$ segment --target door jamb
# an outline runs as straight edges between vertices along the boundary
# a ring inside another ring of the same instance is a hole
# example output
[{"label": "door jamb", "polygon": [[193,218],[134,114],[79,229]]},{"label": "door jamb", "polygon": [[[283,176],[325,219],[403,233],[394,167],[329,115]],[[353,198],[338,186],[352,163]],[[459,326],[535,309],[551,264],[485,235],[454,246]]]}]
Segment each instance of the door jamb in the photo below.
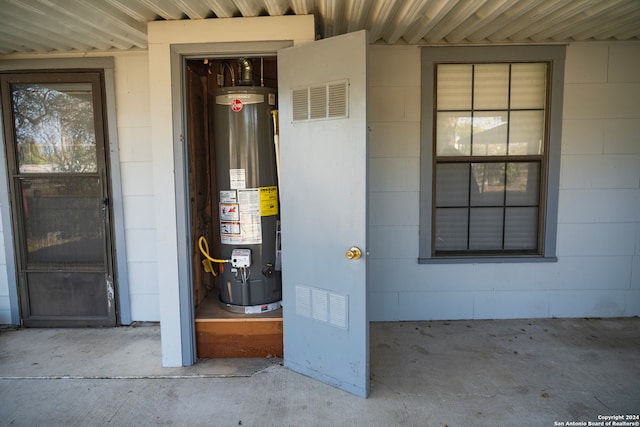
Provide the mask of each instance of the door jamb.
[{"label": "door jamb", "polygon": [[184,173],[185,155],[182,141],[184,134],[183,104],[181,78],[182,56],[221,52],[226,47],[235,53],[242,53],[241,46],[247,49],[250,45],[255,53],[256,46],[276,45],[283,42],[296,44],[313,41],[315,37],[314,15],[294,16],[239,18],[223,20],[167,21],[150,21],[147,28],[148,40],[152,149],[153,153],[154,201],[156,212],[156,229],[163,232],[156,232],[157,260],[161,338],[162,364],[166,367],[187,366],[195,363],[194,314],[189,298],[191,291],[188,276],[190,261],[185,258],[186,254],[178,254],[178,247],[188,247],[185,209],[177,215],[176,211],[184,206],[187,190]]},{"label": "door jamb", "polygon": [[[11,324],[20,326],[22,322],[19,303],[17,284],[14,239],[9,196],[9,184],[5,151],[3,148],[0,152],[0,188],[7,190],[0,192],[0,214],[2,217],[2,225],[5,255],[6,274],[8,281],[9,307]],[[0,132],[0,145],[4,148],[4,132]],[[0,113],[0,129],[4,129],[2,116]]]},{"label": "door jamb", "polygon": [[278,49],[294,45],[292,40],[281,42],[240,42],[200,43],[181,45],[171,45],[171,81],[175,83],[172,87],[173,131],[173,149],[175,178],[177,245],[178,261],[179,302],[182,357],[182,366],[192,366],[196,360],[195,315],[193,300],[193,293],[191,264],[193,247],[189,221],[188,158],[186,139],[187,135],[186,126],[186,97],[185,90],[186,86],[185,67],[186,60],[202,57],[222,56],[223,57],[253,54],[262,55],[276,55]]}]

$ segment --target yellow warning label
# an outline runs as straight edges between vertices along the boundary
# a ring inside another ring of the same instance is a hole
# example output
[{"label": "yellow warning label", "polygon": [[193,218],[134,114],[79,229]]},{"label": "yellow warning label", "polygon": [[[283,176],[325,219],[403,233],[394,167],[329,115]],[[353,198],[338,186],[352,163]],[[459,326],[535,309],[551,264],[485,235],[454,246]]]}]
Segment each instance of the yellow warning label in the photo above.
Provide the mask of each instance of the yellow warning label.
[{"label": "yellow warning label", "polygon": [[278,195],[277,186],[270,186],[266,187],[260,187],[260,216],[272,216],[278,214]]}]

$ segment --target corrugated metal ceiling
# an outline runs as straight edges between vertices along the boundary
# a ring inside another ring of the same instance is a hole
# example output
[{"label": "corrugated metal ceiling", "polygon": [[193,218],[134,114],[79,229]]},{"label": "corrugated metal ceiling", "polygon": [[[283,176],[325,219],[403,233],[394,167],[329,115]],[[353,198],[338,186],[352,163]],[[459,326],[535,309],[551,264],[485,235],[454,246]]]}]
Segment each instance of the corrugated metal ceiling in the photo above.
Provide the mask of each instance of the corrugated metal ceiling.
[{"label": "corrugated metal ceiling", "polygon": [[599,40],[640,40],[640,0],[56,0],[0,0],[0,53],[33,52],[147,49],[146,21],[313,14],[317,17],[319,36],[326,37],[363,29],[369,30],[371,42],[421,44],[542,43]]}]

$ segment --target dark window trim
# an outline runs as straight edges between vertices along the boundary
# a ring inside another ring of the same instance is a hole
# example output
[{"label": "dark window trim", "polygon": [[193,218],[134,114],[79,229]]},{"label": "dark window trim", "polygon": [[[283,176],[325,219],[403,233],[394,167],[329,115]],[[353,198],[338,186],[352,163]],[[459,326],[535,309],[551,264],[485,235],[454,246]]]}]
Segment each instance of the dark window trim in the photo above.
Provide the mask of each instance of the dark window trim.
[{"label": "dark window trim", "polygon": [[[566,47],[562,45],[546,46],[424,47],[421,51],[422,83],[421,87],[422,107],[421,119],[420,202],[419,250],[418,263],[423,264],[448,263],[507,263],[530,262],[557,262],[556,251],[559,184],[560,180],[561,142],[564,77],[564,64]],[[435,190],[433,175],[434,154],[433,153],[434,136],[433,121],[435,88],[434,63],[528,62],[532,61],[546,61],[551,63],[549,104],[547,170],[543,179],[544,186],[541,190],[544,207],[544,221],[541,225],[540,235],[542,240],[540,255],[503,255],[482,257],[478,256],[443,256],[433,257],[432,252],[432,196]]]}]

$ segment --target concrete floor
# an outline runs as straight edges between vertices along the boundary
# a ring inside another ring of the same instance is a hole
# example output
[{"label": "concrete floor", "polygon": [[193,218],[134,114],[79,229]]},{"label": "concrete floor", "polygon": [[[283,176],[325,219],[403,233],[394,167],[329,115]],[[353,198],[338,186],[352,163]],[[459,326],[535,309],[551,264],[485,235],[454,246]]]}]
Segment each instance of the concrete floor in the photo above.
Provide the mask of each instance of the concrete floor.
[{"label": "concrete floor", "polygon": [[371,395],[364,400],[285,369],[280,359],[257,359],[205,360],[186,368],[161,368],[159,329],[157,325],[108,329],[0,329],[0,425],[43,426],[162,425],[205,426],[557,426],[571,422],[599,422],[603,416],[640,414],[640,318],[620,319],[553,319],[482,321],[448,321],[376,323],[371,325]]}]

